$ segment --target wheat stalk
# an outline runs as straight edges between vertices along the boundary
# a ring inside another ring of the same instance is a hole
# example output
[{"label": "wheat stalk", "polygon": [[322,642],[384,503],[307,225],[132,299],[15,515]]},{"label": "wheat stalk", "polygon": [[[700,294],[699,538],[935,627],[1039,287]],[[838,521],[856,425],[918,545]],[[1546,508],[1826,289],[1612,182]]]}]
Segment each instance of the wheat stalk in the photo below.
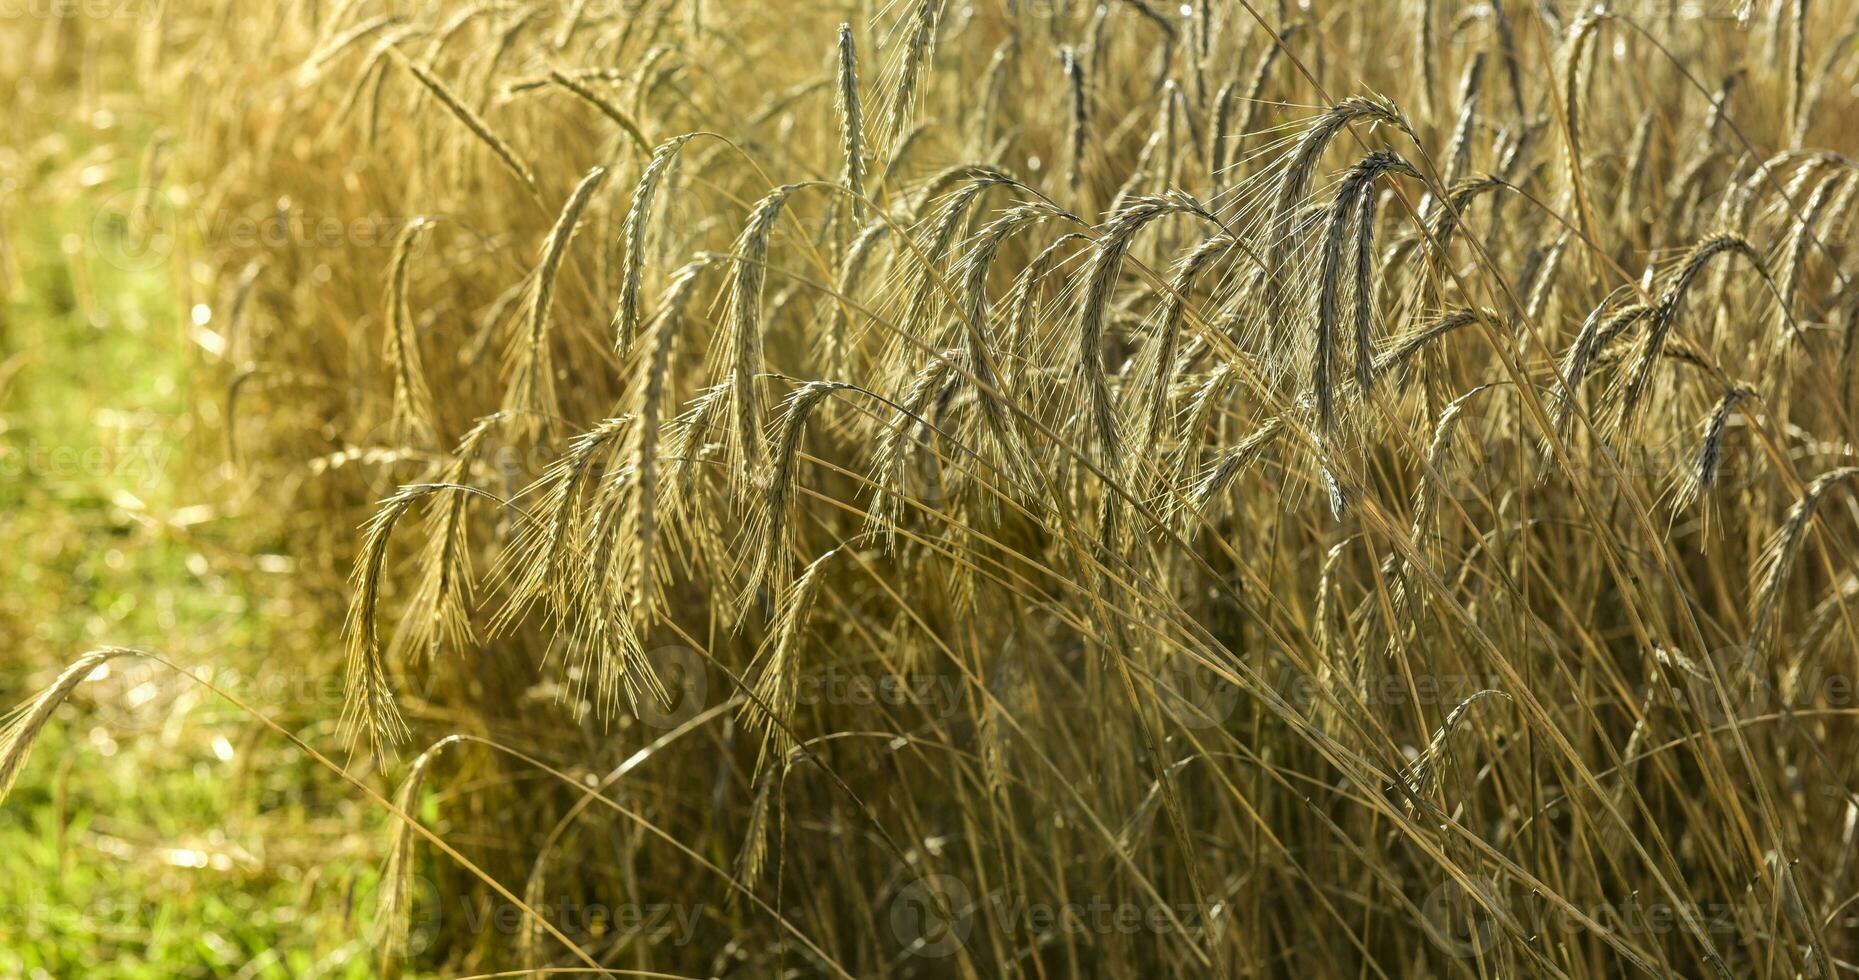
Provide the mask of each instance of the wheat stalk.
[{"label": "wheat stalk", "polygon": [[87,652],[64,669],[54,681],[31,699],[7,714],[0,724],[0,804],[4,801],[14,786],[36,742],[56,710],[78,686],[111,660],[124,656],[141,656],[139,651],[125,648],[107,647]]}]

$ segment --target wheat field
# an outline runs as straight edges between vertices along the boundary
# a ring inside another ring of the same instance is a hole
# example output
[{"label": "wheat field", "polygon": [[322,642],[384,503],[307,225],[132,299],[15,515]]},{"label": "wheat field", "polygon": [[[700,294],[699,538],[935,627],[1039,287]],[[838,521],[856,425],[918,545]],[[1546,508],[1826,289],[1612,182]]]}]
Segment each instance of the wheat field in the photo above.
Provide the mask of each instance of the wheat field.
[{"label": "wheat field", "polygon": [[[330,929],[352,943],[347,975],[741,977],[1849,977],[1859,970],[1859,463],[1854,334],[1859,325],[1859,7],[1846,0],[1678,3],[1048,0],[149,1],[105,12],[28,4],[8,20],[13,63],[54,107],[118,90],[158,121],[111,158],[130,182],[77,238],[180,284],[194,424],[177,473],[276,574],[262,670],[332,695],[253,703],[136,634],[40,660],[0,739],[0,795],[49,758],[28,752],[103,665],[138,663],[215,697],[349,818],[330,833],[379,870],[379,887]],[[268,960],[237,976],[310,975]],[[236,975],[183,961],[171,976]]]}]

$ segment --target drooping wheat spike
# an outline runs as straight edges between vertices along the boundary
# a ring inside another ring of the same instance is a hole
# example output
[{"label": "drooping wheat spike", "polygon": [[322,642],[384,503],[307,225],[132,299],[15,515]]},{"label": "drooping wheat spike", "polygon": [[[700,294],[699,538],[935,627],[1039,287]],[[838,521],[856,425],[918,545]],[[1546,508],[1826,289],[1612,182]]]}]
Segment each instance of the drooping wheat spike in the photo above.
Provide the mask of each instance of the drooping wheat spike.
[{"label": "drooping wheat spike", "polygon": [[1840,486],[1859,482],[1859,467],[1848,466],[1823,473],[1808,484],[1802,497],[1793,505],[1783,523],[1770,539],[1760,556],[1751,577],[1759,583],[1752,599],[1752,622],[1747,645],[1752,650],[1765,650],[1782,598],[1782,590],[1805,538],[1816,509],[1828,492]]},{"label": "drooping wheat spike", "polygon": [[1859,575],[1849,574],[1831,590],[1829,595],[1818,603],[1808,617],[1806,628],[1801,631],[1800,647],[1805,651],[1816,652],[1824,649],[1844,625],[1849,642],[1859,640],[1851,631],[1849,616],[1853,603],[1859,599]]},{"label": "drooping wheat spike", "polygon": [[1730,233],[1719,233],[1700,241],[1687,254],[1674,278],[1652,313],[1652,321],[1632,372],[1625,385],[1621,402],[1621,422],[1630,424],[1646,391],[1656,362],[1686,294],[1692,284],[1715,256],[1726,254],[1742,254],[1766,279],[1767,273],[1759,254],[1744,237]]},{"label": "drooping wheat spike", "polygon": [[1410,812],[1421,798],[1430,793],[1437,784],[1440,759],[1447,755],[1451,737],[1472,705],[1486,697],[1495,696],[1511,701],[1511,695],[1495,689],[1485,689],[1477,692],[1466,698],[1453,708],[1433,735],[1428,745],[1411,764],[1400,773],[1395,789],[1405,800]]},{"label": "drooping wheat spike", "polygon": [[531,168],[520,160],[513,149],[487,125],[478,114],[460,100],[434,75],[422,66],[402,56],[402,64],[475,136],[488,147],[504,166],[525,185],[532,195],[540,194]]},{"label": "drooping wheat spike", "polygon": [[1596,358],[1604,348],[1641,320],[1653,315],[1654,307],[1635,302],[1619,307],[1609,316],[1610,301],[1625,292],[1627,288],[1618,289],[1590,312],[1559,367],[1558,396],[1561,407],[1558,418],[1559,424],[1569,418],[1573,410],[1573,400]]},{"label": "drooping wheat spike", "polygon": [[756,788],[743,841],[732,868],[732,875],[744,889],[754,889],[761,878],[768,854],[771,823],[780,822],[772,814],[772,810],[781,808],[775,801],[780,794],[779,784],[785,768],[771,765],[759,772],[755,781]]},{"label": "drooping wheat spike", "polygon": [[551,81],[593,107],[619,126],[641,152],[649,154],[654,153],[654,145],[646,136],[636,120],[628,113],[570,75],[558,69],[552,69],[548,75]]},{"label": "drooping wheat spike", "polygon": [[851,195],[850,205],[854,222],[865,221],[864,194],[863,125],[856,52],[852,29],[848,22],[839,25],[837,48],[838,74],[837,105],[841,122],[841,139],[845,157],[842,182]]},{"label": "drooping wheat spike", "polygon": [[[397,52],[401,42],[420,33],[414,25],[400,24],[382,31],[338,106],[334,118],[343,121],[354,119],[365,95],[374,84],[386,78],[390,54]],[[364,137],[370,145],[377,130],[377,116],[371,104],[362,127]],[[325,138],[332,138],[337,134],[334,126],[325,133]]]},{"label": "drooping wheat spike", "polygon": [[827,381],[807,381],[786,398],[786,409],[779,422],[771,469],[760,492],[756,508],[745,527],[744,544],[750,551],[751,570],[738,604],[739,616],[751,608],[759,590],[778,596],[786,590],[791,549],[793,545],[790,513],[797,479],[799,450],[810,416],[832,393],[850,388],[846,383]]},{"label": "drooping wheat spike", "polygon": [[1566,134],[1566,167],[1565,200],[1571,204],[1577,202],[1581,184],[1581,111],[1585,58],[1596,30],[1601,22],[1609,16],[1603,11],[1585,11],[1574,23],[1561,53],[1561,65]]},{"label": "drooping wheat spike", "polygon": [[1545,253],[1530,279],[1525,306],[1525,317],[1528,322],[1540,322],[1546,307],[1554,291],[1561,262],[1571,236],[1566,232],[1557,237]]},{"label": "drooping wheat spike", "polygon": [[1334,646],[1331,605],[1335,597],[1337,575],[1341,565],[1341,560],[1351,542],[1348,537],[1329,547],[1320,568],[1313,618],[1314,622],[1313,639],[1318,650],[1326,662],[1334,660]]},{"label": "drooping wheat spike", "polygon": [[435,442],[437,429],[432,394],[425,377],[417,339],[414,335],[408,297],[411,256],[421,232],[432,224],[428,219],[418,218],[405,225],[397,237],[390,262],[385,301],[386,321],[384,358],[394,372],[393,402],[391,416],[392,436],[397,442],[429,447]]},{"label": "drooping wheat spike", "polygon": [[363,543],[351,577],[351,602],[344,630],[347,643],[344,704],[338,729],[352,752],[365,735],[378,763],[384,764],[387,750],[411,734],[396,705],[378,630],[378,608],[390,537],[397,523],[417,501],[444,488],[435,484],[414,484],[402,486],[384,500],[364,527]]},{"label": "drooping wheat spike", "polygon": [[1286,427],[1281,417],[1273,416],[1265,421],[1258,429],[1238,443],[1222,451],[1203,472],[1186,494],[1185,508],[1182,514],[1182,525],[1184,532],[1191,532],[1197,520],[1206,519],[1208,504],[1251,466],[1283,433]]},{"label": "drooping wheat spike", "polygon": [[629,416],[607,418],[570,440],[566,453],[551,463],[543,475],[521,493],[523,497],[541,496],[533,508],[534,518],[525,521],[514,542],[501,554],[494,578],[506,601],[488,625],[491,635],[506,635],[534,605],[540,602],[555,621],[567,621],[574,612],[574,592],[563,571],[574,560],[574,534],[583,502],[583,491],[617,447],[620,439],[635,420]]},{"label": "drooping wheat spike", "polygon": [[1467,210],[1478,197],[1499,190],[1513,187],[1504,178],[1490,174],[1464,178],[1450,185],[1445,195],[1446,205],[1433,216],[1433,227],[1429,235],[1437,247],[1429,251],[1429,260],[1444,273],[1442,264],[1450,258],[1449,247],[1455,235],[1462,226]]},{"label": "drooping wheat spike", "polygon": [[[400,975],[409,951],[413,895],[412,881],[415,858],[413,848],[415,834],[410,824],[397,818],[392,829],[388,860],[382,875],[375,920],[382,931],[379,941],[377,967],[381,976],[390,979]],[[432,744],[416,758],[394,796],[394,805],[402,813],[417,816],[423,783],[432,763],[444,748],[459,741],[459,735],[449,735]]]},{"label": "drooping wheat spike", "polygon": [[1070,118],[1067,186],[1076,192],[1082,180],[1089,119],[1087,86],[1083,67],[1074,50],[1068,46],[1061,49],[1061,64],[1068,83]]},{"label": "drooping wheat spike", "polygon": [[1458,91],[1458,110],[1444,156],[1446,167],[1444,176],[1448,186],[1457,183],[1470,166],[1471,137],[1478,119],[1478,109],[1485,63],[1485,52],[1477,52],[1465,69]]},{"label": "drooping wheat spike", "polygon": [[1223,410],[1225,400],[1236,384],[1238,372],[1231,363],[1220,363],[1206,375],[1188,397],[1186,407],[1175,429],[1176,447],[1171,456],[1168,469],[1171,484],[1180,485],[1187,482],[1187,475],[1199,467],[1202,441],[1218,414]]},{"label": "drooping wheat spike", "polygon": [[1080,298],[1076,326],[1076,372],[1083,381],[1087,413],[1101,457],[1111,473],[1121,470],[1121,440],[1104,357],[1103,337],[1114,291],[1123,263],[1138,232],[1153,221],[1171,214],[1193,214],[1217,226],[1219,221],[1199,202],[1180,191],[1165,196],[1134,198],[1108,220],[1084,275],[1085,286]]},{"label": "drooping wheat spike", "polygon": [[4,802],[17,780],[38,738],[56,710],[84,680],[88,679],[96,670],[117,657],[143,655],[138,651],[126,648],[110,647],[89,651],[70,664],[53,682],[30,700],[10,711],[0,722],[0,804]]},{"label": "drooping wheat spike", "polygon": [[[1377,197],[1372,180],[1357,193],[1354,277],[1354,343],[1356,358],[1356,381],[1359,394],[1365,398],[1373,393],[1375,382],[1373,333],[1375,318],[1374,261],[1374,234]],[[1410,168],[1405,172],[1417,178],[1419,174]]]},{"label": "drooping wheat spike", "polygon": [[535,272],[533,290],[524,329],[514,337],[509,353],[508,381],[503,406],[531,434],[546,434],[558,413],[553,360],[553,347],[548,328],[558,274],[564,257],[586,207],[607,175],[607,168],[596,165],[578,182],[543,246],[541,260]]},{"label": "drooping wheat spike", "polygon": [[1720,152],[1714,148],[1693,155],[1687,164],[1671,181],[1666,196],[1666,206],[1662,216],[1662,223],[1680,236],[1689,236],[1696,225],[1695,217],[1704,210],[1699,206],[1712,168],[1719,162]]},{"label": "drooping wheat spike", "polygon": [[642,288],[648,228],[654,196],[672,162],[684,145],[694,138],[694,134],[684,134],[667,140],[656,147],[633,192],[623,227],[624,252],[619,301],[615,311],[612,327],[615,337],[615,350],[622,356],[629,356],[641,322],[640,295]]},{"label": "drooping wheat spike", "polygon": [[635,114],[641,112],[648,106],[652,94],[660,84],[684,69],[684,52],[678,44],[660,43],[652,46],[638,62],[631,75],[630,87]]},{"label": "drooping wheat spike", "polygon": [[758,378],[763,369],[762,296],[766,276],[769,241],[786,200],[802,185],[790,184],[776,188],[757,202],[734,245],[728,311],[728,342],[716,350],[730,384],[728,398],[733,424],[727,432],[726,446],[733,476],[744,483],[758,476],[765,452],[763,411]]},{"label": "drooping wheat spike", "polygon": [[741,715],[745,728],[761,737],[762,741],[756,764],[757,773],[772,760],[786,757],[793,748],[791,730],[801,670],[799,653],[806,634],[809,615],[824,580],[820,570],[841,550],[836,547],[814,559],[782,596],[776,618],[757,654],[751,684],[752,697],[742,705]]},{"label": "drooping wheat spike", "polygon": [[1002,338],[1004,350],[1009,358],[1018,361],[1025,353],[1033,325],[1039,314],[1038,292],[1066,249],[1078,247],[1091,240],[1084,232],[1069,232],[1050,243],[1037,254],[1016,279],[1014,288],[1008,302],[1009,311],[1007,335]]},{"label": "drooping wheat spike", "polygon": [[[868,223],[847,248],[838,273],[837,293],[846,301],[854,300],[860,292],[865,271],[878,246],[890,232],[891,225],[880,217]],[[830,305],[831,324],[824,337],[824,361],[833,376],[844,377],[851,375],[852,343],[851,332],[852,312],[846,302],[835,302]]]},{"label": "drooping wheat spike", "polygon": [[1412,503],[1411,535],[1414,549],[1423,557],[1430,549],[1429,543],[1434,534],[1433,523],[1441,492],[1451,492],[1457,488],[1441,486],[1448,474],[1447,459],[1452,450],[1455,435],[1464,417],[1467,406],[1473,398],[1501,384],[1493,382],[1476,386],[1449,402],[1435,422],[1432,437],[1427,451],[1423,477],[1416,482]]},{"label": "drooping wheat spike", "polygon": [[677,492],[668,495],[670,504],[682,514],[702,513],[704,509],[695,507],[692,503],[701,463],[712,454],[717,444],[709,440],[720,435],[725,424],[730,382],[726,381],[701,390],[666,427],[666,458],[673,460],[669,483]]},{"label": "drooping wheat spike", "polygon": [[[597,508],[583,520],[580,553],[592,556],[586,572],[568,577],[564,591],[571,596],[569,613],[557,617],[556,629],[565,641],[570,668],[567,700],[579,704],[590,694],[595,717],[607,722],[617,715],[622,698],[637,714],[649,698],[664,707],[673,703],[668,692],[653,670],[632,619],[633,609],[620,578],[614,553],[623,535],[606,527],[614,514]],[[614,484],[623,482],[631,471],[622,468],[606,477],[594,496],[611,496]]]},{"label": "drooping wheat spike", "polygon": [[1502,326],[1503,320],[1495,311],[1480,307],[1455,310],[1439,317],[1429,326],[1400,338],[1376,358],[1375,374],[1384,376],[1391,372],[1400,372],[1414,356],[1444,337],[1465,326],[1482,321],[1495,330]]},{"label": "drooping wheat spike", "polygon": [[1016,204],[977,232],[961,261],[962,274],[960,278],[962,301],[960,314],[965,360],[975,374],[976,396],[981,403],[991,438],[1003,451],[1013,444],[1002,389],[1003,380],[997,370],[997,357],[988,328],[989,314],[987,290],[987,278],[1003,244],[1014,234],[1047,218],[1061,218],[1078,221],[1077,217],[1042,200]]},{"label": "drooping wheat spike", "polygon": [[[1320,427],[1325,433],[1334,429],[1335,399],[1332,370],[1339,314],[1346,233],[1352,216],[1358,216],[1358,255],[1366,255],[1372,251],[1373,183],[1383,174],[1404,174],[1418,178],[1418,173],[1400,157],[1386,150],[1373,152],[1348,171],[1331,206],[1320,263],[1317,332],[1311,372],[1311,396],[1317,408]],[[1359,259],[1356,277],[1356,381],[1364,396],[1372,390],[1374,373],[1372,341],[1369,334],[1371,324],[1372,286],[1367,280],[1369,269],[1365,259]]]},{"label": "drooping wheat spike", "polygon": [[631,557],[633,571],[629,585],[637,607],[648,616],[657,615],[662,557],[658,540],[660,438],[665,422],[664,406],[669,390],[672,351],[678,335],[683,310],[693,293],[698,275],[716,261],[714,256],[702,256],[680,268],[672,277],[646,330],[649,355],[640,362],[634,386],[639,393],[637,438],[633,442],[630,466],[635,504],[633,520],[634,546]]},{"label": "drooping wheat spike", "polygon": [[919,123],[901,138],[893,142],[880,182],[881,186],[891,186],[895,184],[913,150],[919,145],[924,134],[931,126],[927,123]]},{"label": "drooping wheat spike", "polygon": [[1800,208],[1800,219],[1794,223],[1793,231],[1786,244],[1785,258],[1781,273],[1777,336],[1782,336],[1795,302],[1807,259],[1808,248],[1815,234],[1815,229],[1826,215],[1840,188],[1854,181],[1854,176],[1847,174],[1835,174],[1821,181]]},{"label": "drooping wheat spike", "polygon": [[[391,73],[388,65],[390,49],[402,41],[423,36],[424,31],[409,26],[390,30],[377,43],[376,49],[372,51],[357,86],[357,97],[365,84],[368,93],[362,128],[364,146],[371,148],[376,145],[378,135],[381,131],[380,118]],[[340,113],[339,118],[348,118],[348,113]]]},{"label": "drooping wheat spike", "polygon": [[306,81],[312,80],[326,66],[342,53],[366,38],[385,28],[402,23],[406,18],[399,14],[384,13],[366,19],[324,44],[311,55],[299,70],[299,79]]},{"label": "drooping wheat spike", "polygon": [[951,384],[963,355],[959,350],[949,350],[925,364],[905,385],[895,402],[898,418],[880,430],[873,453],[872,471],[874,488],[867,519],[867,529],[882,536],[888,548],[894,544],[896,530],[901,524],[907,498],[908,475],[915,432],[927,429],[925,418],[932,404]]},{"label": "drooping wheat spike", "polygon": [[1023,201],[1008,208],[971,237],[968,249],[961,257],[959,281],[962,300],[961,316],[970,324],[984,329],[990,313],[987,290],[988,275],[1007,239],[1038,222],[1050,218],[1060,218],[1082,223],[1076,216],[1044,201]]},{"label": "drooping wheat spike", "polygon": [[[460,652],[473,644],[470,609],[474,590],[471,553],[467,541],[467,515],[471,494],[453,489],[429,506],[427,517],[427,539],[419,557],[416,590],[408,602],[389,650],[395,660],[432,663],[445,648]],[[436,482],[452,486],[466,486],[487,434],[506,417],[500,412],[481,419],[461,438],[450,462]]]},{"label": "drooping wheat spike", "polygon": [[1733,385],[1727,389],[1717,405],[1705,421],[1699,452],[1680,489],[1677,506],[1681,509],[1688,507],[1702,499],[1713,486],[1721,463],[1723,441],[1729,417],[1742,402],[1754,396],[1753,389],[1742,385]]},{"label": "drooping wheat spike", "polygon": [[[972,206],[988,188],[996,186],[1018,186],[1018,182],[1006,174],[984,168],[958,168],[960,186],[939,205],[926,240],[919,244],[920,259],[905,270],[899,287],[907,299],[898,323],[900,330],[889,346],[884,359],[891,364],[893,376],[907,371],[914,346],[908,338],[939,345],[947,341],[947,336],[929,333],[924,327],[943,321],[934,314],[943,295],[937,267],[942,266],[957,244],[959,233],[966,223]],[[959,324],[951,324],[947,329],[959,329]]]},{"label": "drooping wheat spike", "polygon": [[1147,458],[1159,448],[1171,389],[1182,324],[1186,318],[1187,296],[1197,278],[1206,268],[1230,254],[1239,244],[1232,235],[1221,232],[1207,237],[1177,262],[1163,297],[1156,334],[1149,351],[1145,356],[1144,375],[1136,390],[1145,392],[1147,397],[1136,458]]},{"label": "drooping wheat spike", "polygon": [[1285,269],[1295,236],[1296,223],[1294,216],[1321,155],[1330,142],[1352,121],[1365,120],[1388,124],[1411,136],[1412,129],[1394,106],[1386,100],[1353,96],[1344,99],[1316,119],[1300,138],[1283,163],[1272,193],[1273,204],[1267,232],[1269,241],[1265,295],[1268,326],[1274,343],[1281,343],[1286,339],[1288,328],[1285,304]]}]

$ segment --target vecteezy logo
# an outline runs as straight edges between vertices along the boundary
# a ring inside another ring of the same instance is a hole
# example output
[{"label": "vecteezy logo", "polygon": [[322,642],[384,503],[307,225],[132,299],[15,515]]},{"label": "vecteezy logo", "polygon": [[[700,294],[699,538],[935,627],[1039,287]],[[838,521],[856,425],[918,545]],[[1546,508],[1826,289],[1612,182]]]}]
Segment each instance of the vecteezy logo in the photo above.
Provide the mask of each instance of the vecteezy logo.
[{"label": "vecteezy logo", "polygon": [[157,268],[167,260],[175,248],[178,223],[173,209],[156,188],[139,188],[113,193],[101,202],[92,222],[90,244],[98,256],[113,267],[126,272],[146,272]]},{"label": "vecteezy logo", "polygon": [[1208,728],[1222,724],[1231,714],[1238,700],[1238,688],[1185,650],[1177,648],[1161,663],[1156,676],[1156,685],[1163,707],[1182,725],[1191,729]]},{"label": "vecteezy logo", "polygon": [[919,877],[905,886],[891,902],[889,919],[894,936],[910,955],[937,958],[949,956],[965,942],[972,926],[972,897],[966,886],[957,878],[942,873]]},{"label": "vecteezy logo", "polygon": [[1495,882],[1488,878],[1471,878],[1465,886],[1451,879],[1430,891],[1424,900],[1421,909],[1429,937],[1437,947],[1455,958],[1475,957],[1491,949],[1500,937],[1499,925],[1488,908],[1497,903],[1498,890]]},{"label": "vecteezy logo", "polygon": [[708,690],[708,674],[706,660],[699,651],[685,646],[672,645],[656,648],[646,654],[646,660],[670,697],[669,703],[662,703],[650,691],[641,693],[636,705],[638,717],[647,725],[662,730],[675,728],[695,717],[704,708]]},{"label": "vecteezy logo", "polygon": [[[1723,727],[1733,722],[1747,721],[1759,715],[1767,703],[1770,690],[1763,671],[1764,659],[1751,647],[1732,645],[1712,651],[1707,657],[1708,663],[1686,661],[1681,654],[1666,652],[1666,659],[1677,665],[1681,688],[1701,722],[1711,729]],[[1722,698],[1718,690],[1719,681],[1722,686]]]},{"label": "vecteezy logo", "polygon": [[1422,474],[1422,478],[1438,480],[1434,490],[1442,499],[1449,498],[1468,503],[1480,499],[1497,500],[1505,481],[1513,478],[1518,471],[1532,472],[1534,451],[1526,436],[1520,436],[1504,421],[1465,410],[1451,424],[1450,441],[1437,459],[1431,460],[1434,472]]}]

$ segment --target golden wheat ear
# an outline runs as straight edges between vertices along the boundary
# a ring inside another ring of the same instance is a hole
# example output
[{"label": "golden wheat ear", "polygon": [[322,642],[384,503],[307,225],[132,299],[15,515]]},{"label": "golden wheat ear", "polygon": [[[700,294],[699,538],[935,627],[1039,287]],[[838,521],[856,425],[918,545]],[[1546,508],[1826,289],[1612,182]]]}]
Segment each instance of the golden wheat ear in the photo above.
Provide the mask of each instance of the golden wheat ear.
[{"label": "golden wheat ear", "polygon": [[[382,931],[378,952],[380,977],[392,979],[399,976],[409,948],[414,834],[412,824],[405,820],[395,820],[388,862],[384,871],[377,906],[377,923]],[[423,783],[432,762],[443,748],[459,740],[459,736],[450,735],[434,743],[416,758],[394,798],[394,805],[403,814],[416,815]]]},{"label": "golden wheat ear", "polygon": [[444,488],[433,484],[410,484],[387,497],[364,527],[364,539],[351,576],[352,599],[344,629],[346,641],[345,696],[338,728],[351,749],[358,748],[365,736],[378,764],[384,764],[388,748],[411,735],[396,704],[379,630],[377,613],[389,542],[397,523],[417,501]]},{"label": "golden wheat ear", "polygon": [[1485,689],[1477,692],[1466,698],[1453,708],[1433,735],[1428,745],[1410,765],[1402,771],[1392,789],[1405,799],[1410,815],[1438,783],[1440,761],[1449,755],[1451,737],[1471,707],[1484,698],[1494,696],[1508,701],[1513,700],[1509,694],[1495,689]]},{"label": "golden wheat ear", "polygon": [[33,698],[10,713],[0,725],[0,803],[4,803],[38,739],[55,711],[81,683],[112,659],[123,656],[142,656],[142,652],[126,648],[109,647],[87,652],[66,668],[52,683]]}]

